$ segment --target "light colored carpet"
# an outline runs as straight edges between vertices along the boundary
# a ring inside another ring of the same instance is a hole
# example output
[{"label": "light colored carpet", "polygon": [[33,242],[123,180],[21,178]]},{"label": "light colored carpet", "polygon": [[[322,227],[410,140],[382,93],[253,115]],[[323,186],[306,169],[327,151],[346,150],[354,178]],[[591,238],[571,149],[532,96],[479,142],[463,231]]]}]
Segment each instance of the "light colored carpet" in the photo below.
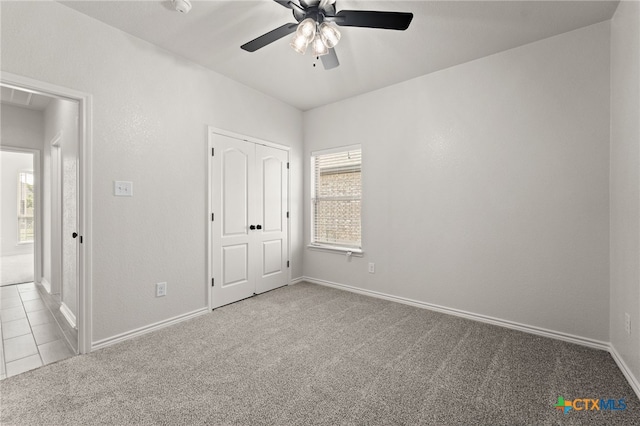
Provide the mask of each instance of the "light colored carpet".
[{"label": "light colored carpet", "polygon": [[33,282],[34,280],[34,257],[33,252],[29,254],[5,256],[0,257],[0,286],[12,285],[20,283]]},{"label": "light colored carpet", "polygon": [[[76,357],[0,381],[0,421],[3,425],[20,424],[84,425],[167,424],[257,425],[418,424],[448,425],[591,424],[637,425],[640,418],[640,403],[608,353],[425,310],[302,282],[217,309],[213,313],[86,355]],[[553,407],[560,395],[569,400],[576,398],[626,399],[627,409],[623,411],[574,411],[564,414]]]}]

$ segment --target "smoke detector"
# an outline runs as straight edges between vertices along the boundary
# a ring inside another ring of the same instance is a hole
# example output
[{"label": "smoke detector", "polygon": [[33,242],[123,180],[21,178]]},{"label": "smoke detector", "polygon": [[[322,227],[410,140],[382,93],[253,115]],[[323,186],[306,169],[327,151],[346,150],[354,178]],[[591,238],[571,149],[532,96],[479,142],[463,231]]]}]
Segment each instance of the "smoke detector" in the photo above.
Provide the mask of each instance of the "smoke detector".
[{"label": "smoke detector", "polygon": [[189,12],[191,10],[192,6],[191,2],[188,0],[172,0],[172,3],[176,11],[185,14]]}]

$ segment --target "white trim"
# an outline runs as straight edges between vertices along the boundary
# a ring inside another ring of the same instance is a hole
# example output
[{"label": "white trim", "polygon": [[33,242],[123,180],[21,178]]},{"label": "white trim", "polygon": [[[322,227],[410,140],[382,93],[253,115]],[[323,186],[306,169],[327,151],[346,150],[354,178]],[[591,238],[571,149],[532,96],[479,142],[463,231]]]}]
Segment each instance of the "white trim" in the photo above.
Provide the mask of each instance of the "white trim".
[{"label": "white trim", "polygon": [[41,277],[40,283],[49,294],[51,293],[51,285],[48,280],[44,277]]},{"label": "white trim", "polygon": [[212,223],[211,217],[214,213],[212,204],[213,200],[211,196],[212,180],[212,151],[214,148],[212,134],[215,129],[208,125],[207,132],[207,151],[205,156],[207,174],[205,187],[207,191],[205,195],[206,203],[205,225],[206,233],[205,257],[206,261],[205,270],[206,300],[206,305],[209,311],[213,310],[211,301],[212,293],[212,279],[213,275],[212,256],[213,252]]},{"label": "white trim", "polygon": [[63,301],[60,306],[60,311],[69,324],[73,329],[77,329],[76,321],[76,317],[73,313]]},{"label": "white trim", "polygon": [[0,82],[5,86],[34,93],[41,94],[78,102],[78,128],[80,133],[78,142],[79,176],[78,186],[79,208],[78,214],[79,228],[78,233],[83,236],[83,244],[79,244],[78,278],[77,291],[78,321],[78,344],[79,354],[88,353],[91,349],[92,319],[91,315],[92,273],[92,178],[91,164],[92,156],[92,95],[87,93],[3,71],[0,71]]},{"label": "white trim", "polygon": [[415,300],[360,288],[305,276],[303,280],[311,283],[345,290],[356,293],[400,303],[469,319],[537,335],[602,350],[609,351],[609,343],[597,340],[529,325],[470,312]]},{"label": "white trim", "polygon": [[348,253],[355,257],[363,257],[364,253],[361,248],[350,248],[342,246],[336,246],[316,244],[310,244],[306,247],[312,250],[328,252],[337,253],[343,255],[348,255]]},{"label": "white trim", "polygon": [[299,283],[305,281],[305,278],[303,277],[299,277],[291,280],[290,281],[289,285],[294,285]]},{"label": "white trim", "polygon": [[91,351],[104,348],[113,345],[117,343],[147,334],[196,317],[209,313],[211,311],[206,307],[191,312],[161,321],[120,334],[104,339],[92,343]]},{"label": "white trim", "polygon": [[349,151],[354,151],[361,150],[361,144],[354,144],[352,145],[344,146],[332,148],[313,151],[309,154],[312,156],[326,155],[328,154],[339,153]]},{"label": "white trim", "polygon": [[640,399],[640,382],[633,374],[631,370],[627,365],[620,354],[618,353],[613,344],[609,344],[609,351],[613,358],[639,399]]},{"label": "white trim", "polygon": [[291,151],[291,147],[262,139],[251,136],[241,134],[218,128],[212,126],[208,126],[209,133],[209,140],[212,133],[233,138],[242,140],[247,142],[251,142],[260,145],[269,146],[275,148],[287,151]]}]

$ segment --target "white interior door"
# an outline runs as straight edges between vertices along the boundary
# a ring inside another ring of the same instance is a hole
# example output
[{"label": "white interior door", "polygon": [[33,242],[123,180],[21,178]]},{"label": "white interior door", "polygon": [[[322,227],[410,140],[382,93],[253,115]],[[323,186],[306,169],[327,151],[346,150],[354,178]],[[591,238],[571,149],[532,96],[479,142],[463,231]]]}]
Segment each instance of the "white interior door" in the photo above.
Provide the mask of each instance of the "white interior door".
[{"label": "white interior door", "polygon": [[287,200],[288,190],[287,151],[260,145],[223,135],[211,134],[215,154],[211,158],[211,200],[212,216],[211,267],[212,277],[211,307],[216,308],[283,285],[288,284],[288,249]]},{"label": "white interior door", "polygon": [[249,220],[251,213],[255,209],[252,194],[255,178],[255,148],[254,144],[221,135],[215,135],[214,144],[216,155],[212,156],[212,169],[211,178],[213,218],[212,231],[213,235],[212,262],[213,275],[212,302],[214,308],[254,295],[255,286],[254,269],[250,263],[252,240],[255,235],[251,233]]},{"label": "white interior door", "polygon": [[78,245],[80,241],[78,218],[78,145],[76,135],[72,132],[61,143],[61,201],[62,254],[61,259],[62,263],[61,270],[62,285],[60,294],[61,303],[66,307],[62,308],[69,311],[75,317],[77,310],[77,287],[78,265]]},{"label": "white interior door", "polygon": [[256,202],[257,214],[256,219],[261,229],[256,230],[257,240],[255,246],[256,270],[256,293],[261,293],[287,284],[288,280],[287,262],[288,252],[288,236],[287,215],[288,175],[287,168],[288,152],[278,149],[260,145],[256,145],[256,176],[258,181],[256,186]]}]

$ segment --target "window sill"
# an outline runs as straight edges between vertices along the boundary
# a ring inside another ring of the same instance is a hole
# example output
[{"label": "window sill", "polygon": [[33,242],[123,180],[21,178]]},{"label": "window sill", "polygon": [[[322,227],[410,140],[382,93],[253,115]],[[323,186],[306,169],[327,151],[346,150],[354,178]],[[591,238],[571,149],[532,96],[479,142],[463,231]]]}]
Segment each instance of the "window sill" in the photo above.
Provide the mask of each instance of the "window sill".
[{"label": "window sill", "polygon": [[348,255],[348,253],[355,257],[363,257],[363,253],[362,249],[356,248],[350,248],[337,246],[321,245],[308,245],[307,248],[312,250],[319,251],[330,252],[340,254]]}]

